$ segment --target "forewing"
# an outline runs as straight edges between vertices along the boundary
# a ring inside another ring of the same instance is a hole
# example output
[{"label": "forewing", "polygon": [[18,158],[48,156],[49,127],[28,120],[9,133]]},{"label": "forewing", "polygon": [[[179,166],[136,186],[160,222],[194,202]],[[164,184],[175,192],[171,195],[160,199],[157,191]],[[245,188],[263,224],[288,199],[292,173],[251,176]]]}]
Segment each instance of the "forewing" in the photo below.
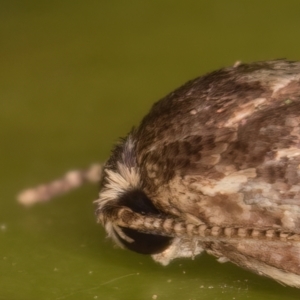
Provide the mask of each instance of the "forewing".
[{"label": "forewing", "polygon": [[225,257],[235,264],[251,270],[258,274],[267,276],[280,282],[291,286],[300,287],[300,243],[298,242],[283,243],[280,241],[264,241],[252,240],[244,240],[224,242],[214,242],[206,245],[206,251],[218,257]]},{"label": "forewing", "polygon": [[237,226],[267,228],[280,228],[300,233],[300,188],[299,184],[300,144],[300,70],[299,63],[291,63],[284,61],[277,61],[248,66],[225,69],[191,81],[156,104],[136,132],[138,142],[137,150],[144,190],[158,207],[163,211],[184,218],[190,216],[192,220],[220,226]]}]

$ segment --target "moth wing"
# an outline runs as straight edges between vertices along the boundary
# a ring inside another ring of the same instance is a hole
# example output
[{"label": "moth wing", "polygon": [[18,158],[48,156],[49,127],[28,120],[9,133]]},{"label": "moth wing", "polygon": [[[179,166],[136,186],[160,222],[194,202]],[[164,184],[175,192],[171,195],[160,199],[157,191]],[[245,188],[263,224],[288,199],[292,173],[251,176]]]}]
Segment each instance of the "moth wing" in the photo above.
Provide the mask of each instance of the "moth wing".
[{"label": "moth wing", "polygon": [[[250,70],[243,66],[221,70],[190,82],[161,101],[156,104],[137,132],[138,138],[137,151],[143,185],[148,196],[160,210],[188,223],[205,224],[209,226],[228,227],[257,228],[261,230],[274,230],[300,233],[300,64],[281,61],[259,64]],[[234,240],[203,242],[203,249],[218,257],[226,257],[236,264],[273,278],[282,283],[300,287],[300,275],[299,242],[271,241],[260,239]],[[188,246],[165,256],[170,259],[184,255],[194,255],[187,251],[193,249],[193,245]],[[195,254],[200,253],[201,249],[196,249]]]},{"label": "moth wing", "polygon": [[300,242],[293,242],[283,243],[280,241],[272,241],[252,240],[247,240],[232,241],[220,242],[222,241],[212,242],[206,249],[206,251],[211,254],[220,257],[224,257],[237,265],[253,271],[256,273],[272,278],[283,284],[285,284],[299,288],[300,286]]},{"label": "moth wing", "polygon": [[[279,228],[300,233],[300,79],[299,66],[289,74],[289,65],[283,63],[284,67],[279,71],[275,69],[265,81],[256,73],[249,77],[246,71],[244,75],[233,70],[224,70],[220,81],[219,74],[210,74],[190,83],[164,100],[159,102],[143,122],[137,134],[148,138],[139,138],[137,149],[140,154],[138,159],[145,192],[162,211],[172,213],[183,218],[188,214],[195,217],[205,224],[223,226],[242,226],[251,228],[255,225],[261,228]],[[260,79],[260,84],[252,79]],[[187,93],[191,98],[184,98]],[[165,120],[172,120],[167,125]]]}]

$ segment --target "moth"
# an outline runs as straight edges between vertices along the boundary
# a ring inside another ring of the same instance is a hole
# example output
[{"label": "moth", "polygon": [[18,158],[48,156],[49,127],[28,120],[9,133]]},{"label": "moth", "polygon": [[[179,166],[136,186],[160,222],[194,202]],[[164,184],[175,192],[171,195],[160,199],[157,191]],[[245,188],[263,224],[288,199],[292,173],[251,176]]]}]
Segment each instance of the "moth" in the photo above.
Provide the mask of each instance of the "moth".
[{"label": "moth", "polygon": [[[121,247],[152,256],[154,260],[166,265],[175,258],[196,256],[204,251],[218,258],[220,262],[228,261],[273,279],[283,284],[300,288],[300,62],[276,60],[245,64],[239,63],[191,80],[156,103],[138,126],[116,145],[104,166],[96,168],[96,173],[101,176],[101,189],[96,204],[96,216],[110,237]],[[43,186],[44,195],[54,195],[51,188]]]}]

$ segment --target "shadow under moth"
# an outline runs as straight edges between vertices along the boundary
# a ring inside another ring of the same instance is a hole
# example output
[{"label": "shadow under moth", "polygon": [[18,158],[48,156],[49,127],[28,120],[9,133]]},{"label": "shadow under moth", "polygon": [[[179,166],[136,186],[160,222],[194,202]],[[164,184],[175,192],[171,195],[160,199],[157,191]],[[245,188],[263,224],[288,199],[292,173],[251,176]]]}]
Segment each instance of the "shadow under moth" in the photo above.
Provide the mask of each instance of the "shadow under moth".
[{"label": "shadow under moth", "polygon": [[116,145],[105,165],[95,165],[86,170],[73,171],[60,179],[22,192],[18,199],[25,204],[46,200],[80,185],[86,180],[96,181],[100,178],[101,186],[99,197],[95,202],[97,219],[105,228],[109,236],[120,246],[140,253],[152,255],[153,259],[165,265],[175,258],[184,257],[193,257],[205,251],[218,258],[220,262],[230,261],[235,264],[271,278],[283,284],[300,288],[300,62],[276,60],[245,64],[238,63],[233,66],[216,71],[188,82],[156,103],[138,126]]}]

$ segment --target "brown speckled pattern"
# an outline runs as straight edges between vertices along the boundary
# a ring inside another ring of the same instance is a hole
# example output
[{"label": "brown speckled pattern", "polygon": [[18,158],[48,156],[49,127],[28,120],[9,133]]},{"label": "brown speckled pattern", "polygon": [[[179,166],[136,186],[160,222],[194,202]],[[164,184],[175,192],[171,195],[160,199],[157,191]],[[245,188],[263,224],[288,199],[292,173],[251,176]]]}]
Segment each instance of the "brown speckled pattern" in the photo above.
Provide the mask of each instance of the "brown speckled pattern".
[{"label": "brown speckled pattern", "polygon": [[[300,63],[278,60],[248,64],[244,64],[219,70],[189,82],[156,103],[137,129],[133,130],[129,135],[114,151],[106,166],[111,175],[104,176],[104,187],[97,202],[99,218],[109,231],[110,226],[118,223],[118,212],[122,211],[113,195],[126,192],[127,187],[124,183],[117,193],[112,191],[118,184],[117,179],[110,179],[121,171],[121,165],[131,171],[122,176],[128,183],[128,188],[138,188],[143,190],[157,208],[167,217],[175,220],[164,225],[170,236],[177,236],[172,249],[153,257],[157,260],[163,262],[182,256],[192,256],[204,250],[218,257],[224,257],[232,262],[290,285],[300,287],[300,240],[278,240],[258,239],[253,235],[246,235],[244,239],[225,236],[221,239],[202,240],[200,236],[197,243],[187,238],[187,232],[182,233],[182,239],[178,238],[178,232],[174,228],[176,222],[195,225],[204,224],[211,227],[216,226],[223,232],[227,228],[243,228],[251,230],[275,231],[299,236],[300,230]],[[143,222],[136,217],[127,220],[128,227],[136,228],[137,224],[145,231]],[[114,207],[113,213],[106,214],[108,207]]]}]

